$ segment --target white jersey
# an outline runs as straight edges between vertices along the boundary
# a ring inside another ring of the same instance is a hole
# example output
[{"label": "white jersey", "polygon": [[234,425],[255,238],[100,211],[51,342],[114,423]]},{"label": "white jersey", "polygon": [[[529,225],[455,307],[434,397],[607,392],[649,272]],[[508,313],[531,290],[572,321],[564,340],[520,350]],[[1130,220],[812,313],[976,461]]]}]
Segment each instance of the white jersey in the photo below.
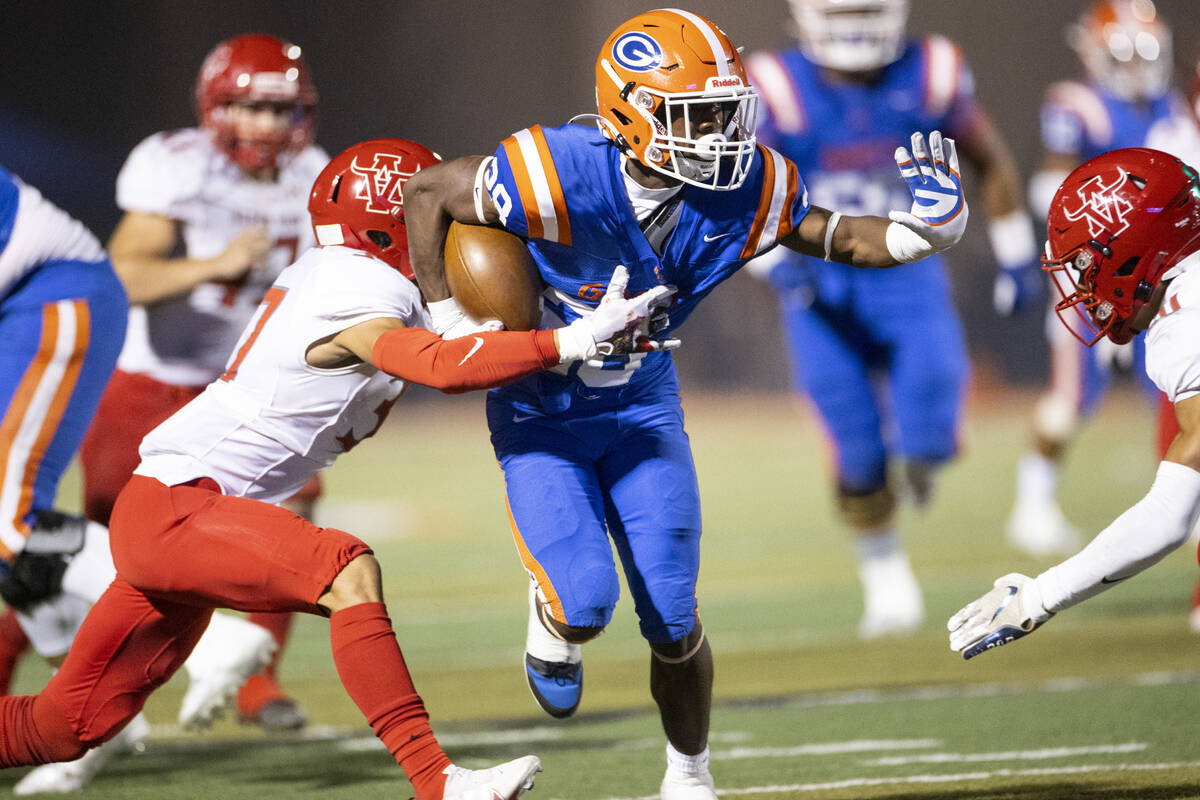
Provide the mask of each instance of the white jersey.
[{"label": "white jersey", "polygon": [[331,370],[309,366],[305,354],[312,343],[373,318],[399,318],[409,326],[430,327],[417,287],[394,269],[361,251],[340,247],[313,248],[279,276],[242,334],[222,376],[196,398],[145,437],[139,450],[142,460],[135,472],[172,485],[203,477],[213,478],[226,495],[247,497],[271,503],[288,498],[312,476],[377,429],[404,388],[404,382],[365,363]]},{"label": "white jersey", "polygon": [[1159,312],[1146,332],[1146,373],[1173,404],[1200,393],[1200,265],[1200,256],[1192,256],[1183,263],[1183,272],[1171,281]]},{"label": "white jersey", "polygon": [[275,183],[252,180],[212,144],[206,132],[193,128],[156,134],[143,141],[131,153],[117,179],[117,203],[122,210],[162,215],[179,221],[184,255],[189,258],[211,258],[220,255],[232,239],[250,227],[265,227],[272,242],[266,269],[253,271],[243,283],[203,283],[184,294],[131,308],[126,342],[118,362],[118,369],[145,374],[170,385],[203,386],[218,377],[238,336],[276,276],[313,242],[306,202],[314,180],[329,159],[318,147],[309,147],[282,167]]},{"label": "white jersey", "polygon": [[1191,114],[1177,114],[1154,123],[1147,135],[1146,147],[1163,151],[1175,156],[1194,167],[1200,167],[1200,128]]},{"label": "white jersey", "polygon": [[97,240],[85,226],[45,199],[38,190],[0,168],[0,297],[21,277],[46,261],[62,260],[103,261],[105,253]]}]

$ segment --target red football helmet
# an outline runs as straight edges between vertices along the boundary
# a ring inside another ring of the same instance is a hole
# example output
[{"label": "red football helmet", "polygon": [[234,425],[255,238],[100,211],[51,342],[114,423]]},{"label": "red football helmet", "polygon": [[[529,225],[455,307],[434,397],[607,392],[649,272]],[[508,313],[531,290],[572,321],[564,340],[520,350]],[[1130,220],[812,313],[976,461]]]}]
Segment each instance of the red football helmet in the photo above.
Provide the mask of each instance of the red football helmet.
[{"label": "red football helmet", "polygon": [[[195,89],[195,100],[200,124],[211,133],[215,144],[240,166],[250,169],[260,169],[279,166],[280,156],[299,154],[311,141],[314,133],[317,92],[308,67],[302,57],[300,47],[272,36],[260,34],[246,34],[221,42],[206,57],[200,70]],[[248,140],[239,135],[228,109],[231,102],[289,104],[293,106],[289,123],[284,131]]]},{"label": "red football helmet", "polygon": [[[603,44],[596,63],[596,97],[602,131],[632,157],[647,167],[675,179],[709,189],[726,190],[738,188],[749,172],[756,146],[757,94],[748,82],[739,53],[724,32],[705,17],[677,9],[659,9],[637,15],[617,28]],[[701,134],[703,115],[710,115],[719,108],[718,128]],[[683,134],[674,125],[681,119]]]},{"label": "red football helmet", "polygon": [[402,139],[375,139],[356,144],[334,157],[318,176],[311,191],[308,206],[317,242],[321,246],[339,245],[363,250],[382,260],[414,281],[414,273],[409,260],[403,206],[403,186],[414,173],[440,161],[441,157],[421,145]]},{"label": "red football helmet", "polygon": [[1054,306],[1062,321],[1082,341],[1090,346],[1106,335],[1117,344],[1129,341],[1135,332],[1129,324],[1171,267],[1200,247],[1200,182],[1196,171],[1171,155],[1147,148],[1126,148],[1105,153],[1082,164],[1066,178],[1054,196],[1047,221],[1048,239],[1042,262],[1063,298]]}]

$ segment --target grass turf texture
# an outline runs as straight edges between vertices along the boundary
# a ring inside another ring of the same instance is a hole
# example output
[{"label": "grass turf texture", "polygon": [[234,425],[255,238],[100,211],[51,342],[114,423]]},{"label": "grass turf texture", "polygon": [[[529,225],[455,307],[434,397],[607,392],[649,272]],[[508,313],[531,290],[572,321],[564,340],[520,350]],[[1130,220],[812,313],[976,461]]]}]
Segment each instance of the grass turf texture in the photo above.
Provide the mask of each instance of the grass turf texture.
[{"label": "grass turf texture", "polygon": [[[853,635],[862,606],[851,545],[834,520],[820,431],[787,397],[691,397],[685,403],[706,507],[699,605],[717,659],[711,766],[725,798],[1175,798],[1200,797],[1200,755],[1193,736],[1200,679],[1200,638],[1186,633],[1186,616],[1196,571],[1191,545],[1137,579],[1062,615],[1027,640],[966,663],[947,649],[945,618],[1008,570],[1033,574],[1048,565],[1012,552],[1002,538],[1018,456],[1025,444],[1030,395],[1006,395],[971,404],[963,458],[944,475],[932,509],[902,515],[902,533],[925,591],[929,622],[912,638],[863,643]],[[399,406],[380,436],[349,454],[328,473],[322,523],[347,528],[372,542],[384,567],[387,600],[406,656],[449,754],[463,766],[478,767],[535,751],[545,762],[533,799],[586,800],[655,797],[663,766],[663,735],[647,687],[648,655],[625,597],[608,632],[585,648],[586,690],[580,713],[563,725],[538,714],[521,671],[526,581],[508,534],[500,472],[492,460],[478,396]],[[196,738],[172,730],[184,682],[177,678],[151,699],[146,712],[156,727],[145,754],[111,766],[87,790],[94,798],[404,798],[411,790],[340,688],[329,654],[324,620],[300,618],[283,669],[284,682],[316,723],[305,738],[272,738],[229,721]],[[1152,479],[1151,411],[1139,396],[1115,395],[1072,450],[1060,494],[1071,519],[1092,535],[1143,494]],[[18,672],[18,691],[36,691],[48,673],[31,659]],[[0,775],[0,787],[11,786],[22,772]],[[79,490],[70,482],[63,491],[68,507]]]}]

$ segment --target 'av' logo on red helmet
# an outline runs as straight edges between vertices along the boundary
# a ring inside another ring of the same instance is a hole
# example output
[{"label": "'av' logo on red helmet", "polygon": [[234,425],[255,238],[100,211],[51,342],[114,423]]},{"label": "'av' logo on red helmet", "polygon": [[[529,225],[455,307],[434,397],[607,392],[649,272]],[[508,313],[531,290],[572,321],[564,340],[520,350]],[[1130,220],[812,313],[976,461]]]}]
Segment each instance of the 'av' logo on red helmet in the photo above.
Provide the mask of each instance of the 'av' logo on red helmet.
[{"label": "'av' logo on red helmet", "polygon": [[1133,206],[1131,201],[1117,193],[1117,189],[1126,181],[1128,174],[1124,169],[1118,168],[1120,174],[1110,183],[1105,183],[1102,175],[1097,175],[1082,184],[1077,190],[1079,206],[1071,209],[1064,201],[1063,210],[1066,218],[1070,221],[1086,220],[1089,228],[1089,236],[1094,237],[1106,232],[1115,237],[1131,226],[1127,217]]},{"label": "'av' logo on red helmet", "polygon": [[359,164],[356,155],[350,167],[351,172],[366,179],[358,186],[357,198],[366,201],[366,210],[374,213],[391,214],[396,207],[402,206],[403,202],[402,186],[407,179],[416,172],[400,170],[401,156],[392,154],[376,153],[372,165],[365,167]]}]

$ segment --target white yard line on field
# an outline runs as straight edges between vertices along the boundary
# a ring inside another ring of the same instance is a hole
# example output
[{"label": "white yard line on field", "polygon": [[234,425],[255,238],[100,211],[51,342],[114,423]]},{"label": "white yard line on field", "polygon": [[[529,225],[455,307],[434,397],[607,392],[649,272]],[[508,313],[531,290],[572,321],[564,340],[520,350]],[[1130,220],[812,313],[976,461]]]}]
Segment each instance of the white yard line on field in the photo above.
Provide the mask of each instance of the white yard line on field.
[{"label": "white yard line on field", "polygon": [[861,761],[864,766],[898,766],[912,764],[933,764],[983,762],[989,761],[1042,760],[1087,755],[1114,754],[1124,754],[1144,751],[1149,745],[1145,743],[1131,742],[1126,744],[1090,746],[1045,748],[1039,749],[976,753],[926,753],[909,756],[888,756]]},{"label": "white yard line on field", "polygon": [[[732,789],[718,789],[717,794],[722,797],[734,797],[756,795],[822,791],[893,785],[914,785],[995,780],[999,778],[1047,777],[1121,771],[1160,771],[1184,768],[1200,768],[1200,761],[1135,764],[1103,764],[1085,765],[1056,768],[1038,768],[1018,770],[1003,769],[940,775],[925,775],[861,778],[853,778],[829,782],[763,786]],[[659,800],[659,794],[649,796],[633,798],[612,797],[604,800]]]},{"label": "white yard line on field", "polygon": [[710,756],[713,760],[787,757],[811,755],[831,755],[862,752],[900,750],[924,749],[940,746],[942,742],[936,739],[914,739],[910,740],[860,740],[811,744],[789,747],[780,747],[760,748],[740,747],[722,751],[713,751]]}]

